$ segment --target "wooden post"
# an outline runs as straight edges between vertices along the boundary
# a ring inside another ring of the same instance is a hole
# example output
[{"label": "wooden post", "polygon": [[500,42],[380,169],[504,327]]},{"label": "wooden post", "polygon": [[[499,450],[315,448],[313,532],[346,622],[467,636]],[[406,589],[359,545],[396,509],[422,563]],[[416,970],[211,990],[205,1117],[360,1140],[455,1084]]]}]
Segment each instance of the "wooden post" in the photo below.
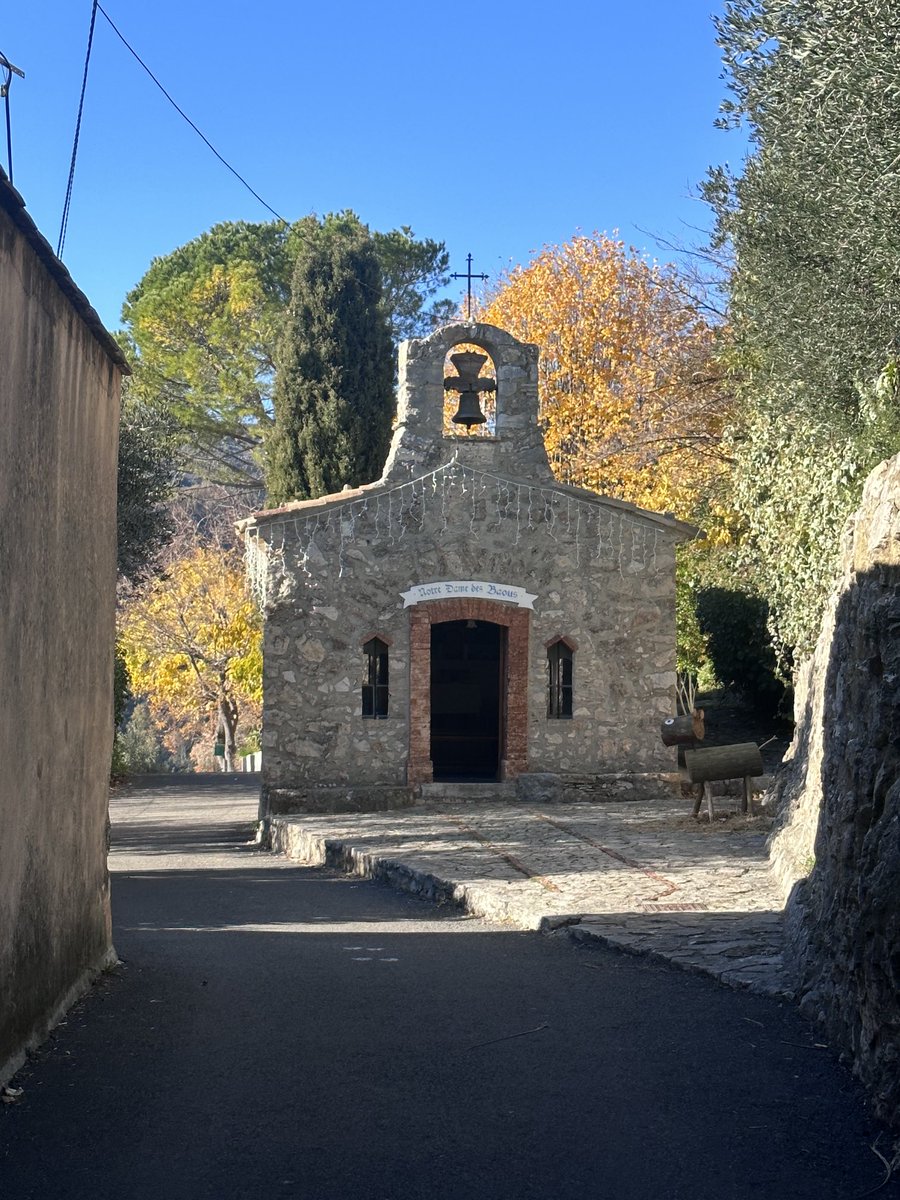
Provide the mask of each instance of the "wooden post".
[{"label": "wooden post", "polygon": [[707,780],[703,785],[703,793],[706,799],[709,823],[712,823],[714,817],[713,796],[711,783]]}]

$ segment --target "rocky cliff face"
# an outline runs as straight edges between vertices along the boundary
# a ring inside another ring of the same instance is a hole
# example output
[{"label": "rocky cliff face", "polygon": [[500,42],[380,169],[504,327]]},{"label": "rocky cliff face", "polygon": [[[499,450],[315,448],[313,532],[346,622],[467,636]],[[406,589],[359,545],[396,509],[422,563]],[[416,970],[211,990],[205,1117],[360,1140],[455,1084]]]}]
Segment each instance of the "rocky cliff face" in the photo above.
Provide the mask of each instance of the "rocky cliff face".
[{"label": "rocky cliff face", "polygon": [[867,481],[861,506],[845,533],[841,579],[826,612],[816,650],[797,683],[795,740],[776,783],[779,817],[771,842],[772,867],[789,897],[787,907],[788,954],[802,1008],[823,1026],[828,1040],[845,1054],[871,1092],[881,1117],[900,1125],[900,455],[877,467]]}]

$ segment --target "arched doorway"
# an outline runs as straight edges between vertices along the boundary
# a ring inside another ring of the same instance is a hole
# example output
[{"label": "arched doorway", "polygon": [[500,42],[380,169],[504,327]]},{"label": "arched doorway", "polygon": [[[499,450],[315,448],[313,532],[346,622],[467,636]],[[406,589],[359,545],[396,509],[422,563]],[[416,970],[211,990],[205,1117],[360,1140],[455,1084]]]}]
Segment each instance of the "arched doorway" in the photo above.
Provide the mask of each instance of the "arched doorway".
[{"label": "arched doorway", "polygon": [[417,603],[410,607],[410,675],[408,784],[426,784],[435,778],[432,757],[432,627],[446,623],[499,626],[499,633],[478,635],[499,638],[498,752],[499,762],[491,779],[510,779],[527,770],[528,718],[528,676],[529,610],[479,598],[454,598]]},{"label": "arched doorway", "polygon": [[434,780],[498,780],[502,755],[505,699],[507,629],[491,621],[469,619],[439,622],[431,624],[431,649],[430,693],[431,709],[430,749]]}]

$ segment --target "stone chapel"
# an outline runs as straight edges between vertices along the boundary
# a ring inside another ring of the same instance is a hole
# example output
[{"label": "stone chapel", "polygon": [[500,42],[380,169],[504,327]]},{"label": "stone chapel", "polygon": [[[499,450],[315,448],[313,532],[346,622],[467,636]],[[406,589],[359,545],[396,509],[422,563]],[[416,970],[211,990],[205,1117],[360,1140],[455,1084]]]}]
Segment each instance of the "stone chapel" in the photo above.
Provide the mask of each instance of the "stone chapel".
[{"label": "stone chapel", "polygon": [[265,613],[262,817],[285,811],[373,810],[410,804],[442,783],[508,797],[604,798],[615,780],[654,778],[674,765],[659,736],[660,721],[675,712],[675,546],[696,531],[673,519],[554,480],[538,420],[538,349],[489,324],[453,324],[400,347],[397,424],[383,476],[374,484],[257,513],[243,524],[250,577]]}]

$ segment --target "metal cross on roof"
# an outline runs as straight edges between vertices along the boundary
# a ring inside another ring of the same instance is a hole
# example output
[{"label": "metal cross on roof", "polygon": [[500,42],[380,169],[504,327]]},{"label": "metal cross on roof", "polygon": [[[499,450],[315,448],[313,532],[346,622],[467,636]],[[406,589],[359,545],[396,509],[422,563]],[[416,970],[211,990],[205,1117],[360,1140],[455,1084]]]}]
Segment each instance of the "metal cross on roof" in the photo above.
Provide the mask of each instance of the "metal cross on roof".
[{"label": "metal cross on roof", "polygon": [[465,278],[467,281],[467,318],[471,318],[472,288],[472,279],[486,280],[489,276],[484,273],[473,273],[471,268],[472,266],[472,253],[467,254],[467,273],[451,273],[450,279],[461,279]]}]

